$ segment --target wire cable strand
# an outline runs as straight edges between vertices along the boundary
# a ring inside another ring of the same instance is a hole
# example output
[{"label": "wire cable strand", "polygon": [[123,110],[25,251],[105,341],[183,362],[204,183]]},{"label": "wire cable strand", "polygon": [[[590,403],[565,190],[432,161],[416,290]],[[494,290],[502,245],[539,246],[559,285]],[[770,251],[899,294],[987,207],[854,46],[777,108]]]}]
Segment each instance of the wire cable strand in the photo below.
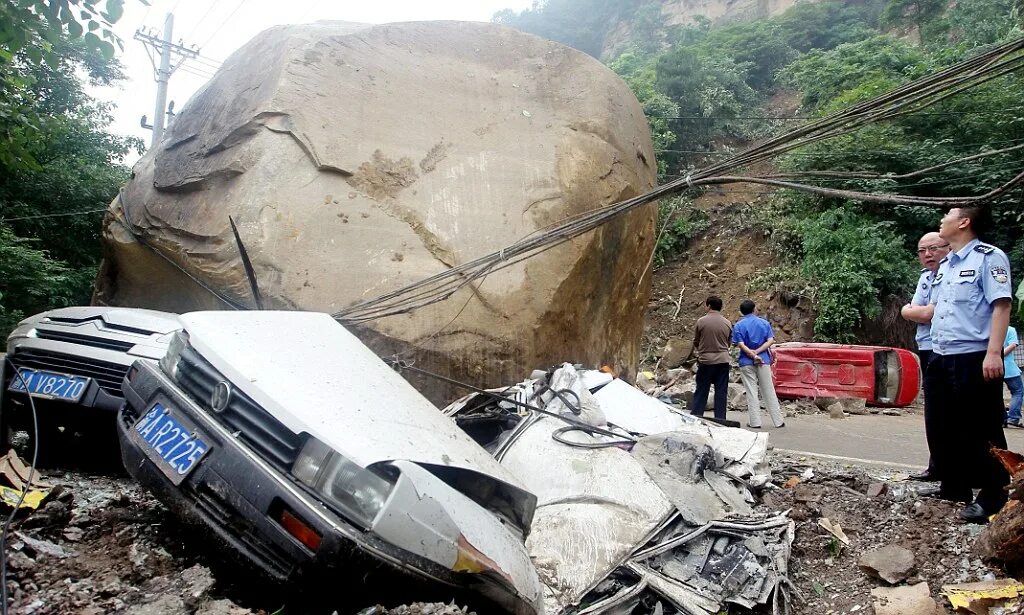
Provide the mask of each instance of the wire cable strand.
[{"label": "wire cable strand", "polygon": [[[6,354],[4,360],[14,371],[14,376],[20,380],[25,389],[31,410],[33,423],[33,451],[28,476],[17,502],[3,524],[2,532],[0,532],[0,615],[7,615],[8,610],[7,557],[7,540],[10,527],[17,513],[24,501],[30,489],[35,476],[39,449],[39,432],[37,411],[27,382],[16,365]],[[2,438],[6,439],[6,434],[0,434]],[[2,401],[2,394],[0,394],[0,401]]]}]

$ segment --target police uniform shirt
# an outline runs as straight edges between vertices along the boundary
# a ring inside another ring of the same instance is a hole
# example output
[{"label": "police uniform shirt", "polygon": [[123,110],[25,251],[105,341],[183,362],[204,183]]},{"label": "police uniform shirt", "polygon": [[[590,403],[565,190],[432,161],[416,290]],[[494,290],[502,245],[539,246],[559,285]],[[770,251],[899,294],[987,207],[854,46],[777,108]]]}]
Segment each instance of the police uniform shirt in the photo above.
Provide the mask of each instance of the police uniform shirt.
[{"label": "police uniform shirt", "polygon": [[[935,273],[925,267],[921,272],[917,286],[911,304],[917,306],[924,306],[929,304],[932,290],[932,284]],[[915,339],[919,350],[932,350],[931,329],[931,323],[917,324]]]},{"label": "police uniform shirt", "polygon": [[987,350],[991,329],[992,304],[997,300],[1012,297],[1009,264],[1006,254],[995,247],[975,239],[956,252],[949,253],[942,261],[933,281],[930,300],[935,306],[931,329],[933,352],[940,355],[955,355]]}]

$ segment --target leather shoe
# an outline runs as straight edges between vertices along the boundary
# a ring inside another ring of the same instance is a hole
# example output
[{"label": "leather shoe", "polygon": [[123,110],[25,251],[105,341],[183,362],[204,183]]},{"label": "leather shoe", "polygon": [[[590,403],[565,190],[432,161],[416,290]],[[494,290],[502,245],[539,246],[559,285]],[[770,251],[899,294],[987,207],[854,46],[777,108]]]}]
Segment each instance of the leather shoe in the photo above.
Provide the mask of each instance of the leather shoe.
[{"label": "leather shoe", "polygon": [[923,482],[936,482],[940,480],[938,476],[929,470],[927,469],[922,472],[915,474],[910,475],[909,477],[911,480]]},{"label": "leather shoe", "polygon": [[978,502],[974,502],[963,508],[959,513],[959,518],[965,522],[983,524],[988,523],[989,516]]}]

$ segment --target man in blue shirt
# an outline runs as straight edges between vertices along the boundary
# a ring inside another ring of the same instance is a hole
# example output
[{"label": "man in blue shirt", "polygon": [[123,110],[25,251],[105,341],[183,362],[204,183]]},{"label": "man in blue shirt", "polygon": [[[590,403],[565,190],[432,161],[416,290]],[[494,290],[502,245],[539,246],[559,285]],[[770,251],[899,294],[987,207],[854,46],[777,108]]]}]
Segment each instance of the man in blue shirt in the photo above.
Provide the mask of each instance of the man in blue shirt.
[{"label": "man in blue shirt", "polygon": [[731,340],[741,351],[738,362],[742,382],[745,388],[748,407],[748,426],[756,429],[761,427],[762,419],[758,391],[764,399],[766,408],[775,428],[784,427],[784,422],[774,387],[771,370],[771,357],[768,351],[775,341],[770,322],[754,314],[755,304],[751,299],[744,299],[740,305],[741,319],[734,325]]},{"label": "man in blue shirt", "polygon": [[933,282],[930,300],[933,354],[925,375],[926,416],[931,412],[933,420],[925,425],[928,441],[941,482],[940,495],[946,499],[970,502],[973,498],[972,487],[981,488],[977,498],[959,512],[964,521],[984,523],[1008,501],[1004,487],[1010,482],[1007,472],[990,452],[990,447],[1007,448],[1002,426],[1004,415],[1002,392],[1004,370],[1003,345],[1010,317],[1012,293],[1008,258],[1000,249],[978,241],[978,234],[985,231],[991,212],[985,207],[951,208],[940,221],[939,235],[950,244],[951,252],[941,262]]},{"label": "man in blue shirt", "polygon": [[[936,232],[929,232],[922,236],[918,243],[917,253],[922,270],[911,302],[903,307],[901,311],[903,318],[917,323],[916,340],[922,373],[925,373],[932,354],[932,347],[930,313],[925,318],[922,312],[929,312],[926,307],[930,302],[932,284],[940,263],[949,251],[949,244]],[[920,473],[911,475],[911,479],[922,481],[938,481],[938,476],[930,455],[927,469]],[[931,419],[926,413],[925,424]]]},{"label": "man in blue shirt", "polygon": [[1009,410],[1006,420],[1006,424],[1016,427],[1024,427],[1021,422],[1021,411],[1024,400],[1024,382],[1022,382],[1022,372],[1015,359],[1014,352],[1020,343],[1015,327],[1008,327],[1003,349],[1004,361],[1004,381],[1011,394],[1011,398]]}]

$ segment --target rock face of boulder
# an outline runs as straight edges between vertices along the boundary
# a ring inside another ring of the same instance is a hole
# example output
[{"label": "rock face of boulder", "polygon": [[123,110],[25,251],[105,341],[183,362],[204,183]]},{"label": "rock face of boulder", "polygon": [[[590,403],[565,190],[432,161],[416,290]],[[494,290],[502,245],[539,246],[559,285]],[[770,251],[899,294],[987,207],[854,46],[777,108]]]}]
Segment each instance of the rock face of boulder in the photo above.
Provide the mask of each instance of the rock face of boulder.
[{"label": "rock face of boulder", "polygon": [[[252,260],[266,307],[334,312],[497,250],[524,236],[584,212],[646,192],[655,185],[655,159],[643,110],[626,86],[598,61],[564,46],[489,23],[417,22],[372,26],[332,21],[266,30],[232,55],[209,83],[186,104],[161,141],[140,160],[104,222],[105,260],[97,283],[96,302],[179,311],[227,307],[189,276],[248,306],[252,300],[227,217],[233,217]],[[381,355],[399,353],[422,367],[484,386],[520,379],[536,367],[569,361],[628,370],[636,364],[650,275],[646,267],[654,242],[655,207],[651,205],[464,288],[448,300],[408,313],[369,322],[353,330]],[[425,385],[420,388],[439,401],[454,391]],[[181,269],[138,241],[140,237]]]}]

